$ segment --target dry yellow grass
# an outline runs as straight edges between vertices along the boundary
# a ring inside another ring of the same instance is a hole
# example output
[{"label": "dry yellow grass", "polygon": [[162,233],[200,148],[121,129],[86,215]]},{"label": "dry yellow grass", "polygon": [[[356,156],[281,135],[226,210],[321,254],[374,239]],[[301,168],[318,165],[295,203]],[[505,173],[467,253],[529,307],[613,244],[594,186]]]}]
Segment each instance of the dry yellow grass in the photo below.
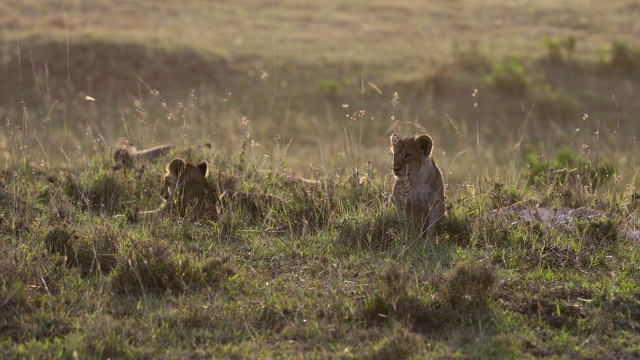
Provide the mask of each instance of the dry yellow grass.
[{"label": "dry yellow grass", "polygon": [[29,35],[69,37],[76,39],[92,34],[122,40],[153,41],[171,46],[177,44],[220,50],[233,56],[258,55],[271,63],[273,52],[277,56],[315,64],[329,62],[362,62],[387,67],[392,64],[405,70],[423,67],[424,61],[447,55],[452,45],[474,42],[500,56],[516,51],[529,55],[541,54],[540,41],[545,36],[574,36],[580,45],[578,51],[582,56],[595,57],[598,48],[616,38],[637,45],[640,38],[640,24],[636,21],[640,8],[636,1],[599,2],[584,0],[572,0],[563,2],[526,0],[507,2],[497,0],[441,1],[420,2],[408,0],[389,2],[384,0],[362,1],[336,1],[320,2],[309,0],[279,1],[246,0],[238,1],[193,1],[169,2],[108,0],[97,2],[62,1],[58,0],[28,1],[8,0],[1,5],[0,28],[6,29],[0,34],[5,42]]},{"label": "dry yellow grass", "polygon": [[[594,133],[603,125],[597,143],[631,143],[631,120],[635,111],[635,79],[598,74],[593,66],[600,61],[601,51],[616,39],[638,48],[640,7],[635,1],[598,2],[575,0],[559,3],[551,0],[506,2],[500,1],[346,1],[191,1],[171,2],[105,0],[101,2],[8,0],[0,4],[0,51],[5,64],[1,73],[13,79],[0,86],[3,100],[0,113],[15,125],[25,125],[21,91],[33,93],[36,100],[26,100],[30,132],[21,139],[30,143],[30,154],[41,153],[64,160],[60,153],[91,148],[93,140],[112,146],[125,139],[140,147],[166,142],[212,143],[215,148],[236,151],[249,130],[256,157],[272,156],[289,144],[285,168],[309,174],[340,166],[366,169],[370,160],[379,171],[386,172],[386,138],[391,130],[407,133],[432,132],[448,155],[436,154],[458,180],[468,174],[469,164],[477,166],[478,142],[482,145],[482,166],[512,166],[514,145],[537,144],[524,150],[551,152],[566,142],[580,147],[587,137],[577,140],[573,132],[577,126]],[[478,73],[465,73],[464,64],[494,65],[510,54],[519,53],[524,62],[534,62],[547,54],[541,39],[570,36],[576,39],[577,47],[571,59],[592,65],[566,68],[543,67],[525,75],[538,89],[519,99],[499,98]],[[0,133],[0,146],[7,155],[16,149],[9,135]],[[618,117],[628,127],[607,140]],[[628,147],[614,149],[606,155],[629,159]],[[480,106],[474,110],[471,93],[480,88]],[[557,122],[555,111],[572,120],[568,124]],[[399,107],[392,106],[393,91],[400,91]],[[354,121],[344,121],[364,109],[367,115]],[[585,127],[579,120],[584,112],[593,115]],[[59,51],[48,53],[43,44],[57,44]],[[249,126],[238,125],[244,115],[252,121]],[[86,94],[97,98],[93,104],[82,100]],[[22,64],[18,82],[16,71],[18,61]],[[87,127],[91,128],[94,139],[87,139]],[[145,70],[159,68],[146,77]],[[280,159],[264,160],[272,165]],[[283,141],[272,142],[277,134]]]}]

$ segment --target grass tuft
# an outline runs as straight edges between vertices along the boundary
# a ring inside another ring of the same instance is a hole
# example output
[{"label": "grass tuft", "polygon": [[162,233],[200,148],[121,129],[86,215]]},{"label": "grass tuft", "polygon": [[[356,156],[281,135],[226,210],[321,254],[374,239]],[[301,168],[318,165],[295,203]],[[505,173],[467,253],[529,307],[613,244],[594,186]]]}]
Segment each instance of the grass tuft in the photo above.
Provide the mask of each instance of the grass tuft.
[{"label": "grass tuft", "polygon": [[421,353],[425,348],[425,342],[423,338],[417,334],[413,333],[405,328],[396,325],[391,336],[383,339],[380,343],[375,345],[370,354],[365,357],[373,360],[392,359],[406,359]]},{"label": "grass tuft", "polygon": [[481,261],[471,261],[463,262],[458,264],[446,274],[442,290],[443,297],[450,305],[454,311],[466,313],[467,312],[473,312],[479,309],[484,309],[489,303],[491,297],[491,293],[498,277],[497,272],[493,264],[487,260]]},{"label": "grass tuft", "polygon": [[224,285],[235,272],[225,259],[207,258],[200,260],[194,260],[175,253],[169,242],[165,240],[152,241],[148,240],[138,240],[132,239],[130,243],[123,247],[118,254],[118,262],[111,276],[111,288],[118,294],[136,294],[148,292],[155,293],[175,292],[179,293],[192,289],[207,287],[215,288]]}]

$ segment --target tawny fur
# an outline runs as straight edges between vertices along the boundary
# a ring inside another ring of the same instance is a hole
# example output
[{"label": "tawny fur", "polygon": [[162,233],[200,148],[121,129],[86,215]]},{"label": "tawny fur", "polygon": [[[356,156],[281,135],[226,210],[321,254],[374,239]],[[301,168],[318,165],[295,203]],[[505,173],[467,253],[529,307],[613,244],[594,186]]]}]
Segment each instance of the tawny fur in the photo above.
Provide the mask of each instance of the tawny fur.
[{"label": "tawny fur", "polygon": [[407,221],[415,226],[419,226],[430,235],[439,233],[441,226],[445,219],[445,188],[442,173],[432,156],[433,142],[432,138],[426,134],[404,139],[394,133],[391,137],[391,149],[394,155],[393,172],[396,179],[392,193],[393,202],[399,211],[404,211]]},{"label": "tawny fur", "polygon": [[130,151],[126,148],[120,148],[115,151],[113,155],[113,160],[114,164],[113,169],[118,170],[122,168],[129,170],[133,168],[135,163],[142,160],[147,161],[152,161],[168,153],[175,147],[172,145],[162,145],[139,151]]},{"label": "tawny fur", "polygon": [[545,203],[541,203],[531,199],[519,202],[500,208],[492,210],[488,215],[488,219],[494,220],[499,218],[503,218],[508,221],[521,221],[526,224],[531,224],[536,222],[549,224],[553,226],[565,224],[572,221],[588,219],[590,220],[611,217],[606,212],[586,207],[572,208],[557,206],[550,206]]},{"label": "tawny fur", "polygon": [[207,179],[209,167],[205,160],[196,165],[185,161],[177,157],[166,166],[166,171],[162,186],[161,193],[166,201],[157,209],[149,211],[143,211],[136,214],[132,220],[137,220],[141,218],[152,218],[167,215],[175,215],[180,216],[191,215],[198,219],[206,219],[217,220],[220,206],[220,195],[218,190],[209,183]]}]

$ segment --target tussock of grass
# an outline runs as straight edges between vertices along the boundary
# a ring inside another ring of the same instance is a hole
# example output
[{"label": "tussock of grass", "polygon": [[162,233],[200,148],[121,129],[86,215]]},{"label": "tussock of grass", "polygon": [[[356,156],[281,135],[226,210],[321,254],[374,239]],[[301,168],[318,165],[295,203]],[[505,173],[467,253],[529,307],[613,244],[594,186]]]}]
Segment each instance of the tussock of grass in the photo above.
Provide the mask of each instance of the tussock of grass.
[{"label": "tussock of grass", "polygon": [[151,241],[147,240],[138,241],[133,239],[121,252],[111,280],[111,285],[114,292],[122,294],[134,294],[147,292],[162,293],[169,291],[180,292],[192,289],[221,286],[225,284],[234,273],[233,268],[227,264],[227,260],[214,258],[207,258],[200,260],[196,260],[176,254],[166,240]]},{"label": "tussock of grass", "polygon": [[378,345],[377,343],[366,357],[370,359],[380,360],[385,359],[396,359],[409,358],[424,351],[424,350],[427,345],[423,339],[418,335],[401,327],[396,327],[391,337],[382,339]]},{"label": "tussock of grass", "polygon": [[83,276],[90,276],[98,274],[108,274],[116,265],[117,261],[116,256],[119,248],[118,241],[120,234],[107,224],[103,223],[96,223],[92,225],[91,230],[83,229],[77,232],[66,227],[55,227],[47,233],[44,239],[45,246],[50,253],[59,255],[64,257],[66,266],[78,268]]},{"label": "tussock of grass", "polygon": [[421,294],[416,294],[411,285],[412,277],[394,261],[388,261],[378,279],[376,286],[365,302],[363,312],[363,317],[370,326],[387,324],[398,321],[418,332],[430,332],[445,326],[447,321],[445,312],[440,312],[440,305],[435,302],[423,300]]},{"label": "tussock of grass", "polygon": [[496,268],[490,262],[486,261],[474,261],[464,262],[457,265],[446,274],[442,292],[443,299],[449,303],[454,311],[461,312],[472,312],[476,309],[486,307],[490,298],[492,289],[497,280]]},{"label": "tussock of grass", "polygon": [[345,246],[352,247],[361,250],[366,249],[380,251],[385,251],[392,247],[396,246],[398,241],[401,240],[401,232],[406,226],[400,223],[398,216],[393,209],[380,210],[380,208],[374,209],[368,209],[363,206],[358,213],[353,214],[349,213],[335,225],[338,230],[338,236],[340,240]]},{"label": "tussock of grass", "polygon": [[529,182],[540,187],[559,188],[565,187],[579,194],[581,189],[594,189],[600,186],[611,184],[617,173],[616,164],[612,162],[608,162],[597,158],[579,157],[569,149],[561,149],[555,156],[552,161],[547,161],[538,154],[528,154],[527,159],[528,168],[527,170]]}]

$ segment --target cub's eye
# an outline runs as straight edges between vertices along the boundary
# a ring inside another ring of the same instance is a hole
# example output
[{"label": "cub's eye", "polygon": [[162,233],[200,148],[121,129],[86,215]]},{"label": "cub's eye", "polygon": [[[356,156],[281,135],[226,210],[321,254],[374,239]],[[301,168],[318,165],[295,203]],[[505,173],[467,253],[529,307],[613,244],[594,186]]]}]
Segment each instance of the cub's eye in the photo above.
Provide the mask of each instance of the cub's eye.
[{"label": "cub's eye", "polygon": [[407,153],[406,155],[405,153],[404,159],[407,160],[405,159],[409,159],[413,156],[411,154]]}]

